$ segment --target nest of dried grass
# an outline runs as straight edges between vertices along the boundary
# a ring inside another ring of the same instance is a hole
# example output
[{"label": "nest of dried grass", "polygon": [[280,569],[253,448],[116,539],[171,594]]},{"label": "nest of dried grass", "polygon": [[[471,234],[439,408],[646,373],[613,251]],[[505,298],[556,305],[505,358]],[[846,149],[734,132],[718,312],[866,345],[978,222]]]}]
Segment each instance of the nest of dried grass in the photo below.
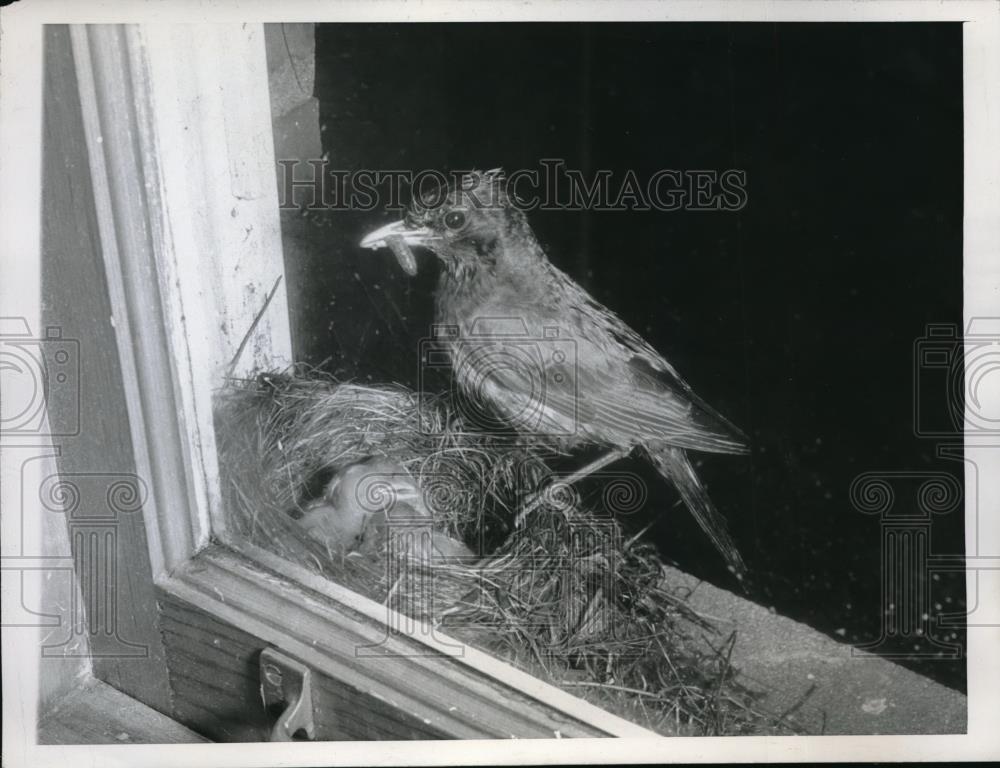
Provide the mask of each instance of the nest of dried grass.
[{"label": "nest of dried grass", "polygon": [[[218,399],[217,426],[229,531],[235,538],[272,551],[404,613],[433,621],[447,634],[481,648],[613,712],[666,735],[794,732],[794,725],[756,709],[754,694],[736,682],[729,658],[733,638],[712,637],[712,625],[692,613],[663,580],[663,565],[654,548],[635,537],[626,538],[616,520],[599,516],[569,496],[542,504],[519,530],[512,529],[515,514],[527,491],[544,486],[551,454],[505,437],[469,431],[445,398],[417,394],[404,388],[341,383],[302,369],[232,382]],[[298,520],[337,473],[373,458],[402,468],[422,491],[437,531],[470,547],[476,557],[413,557],[398,561],[390,529],[350,552],[309,535]],[[434,579],[412,578],[417,569],[432,570]]]}]

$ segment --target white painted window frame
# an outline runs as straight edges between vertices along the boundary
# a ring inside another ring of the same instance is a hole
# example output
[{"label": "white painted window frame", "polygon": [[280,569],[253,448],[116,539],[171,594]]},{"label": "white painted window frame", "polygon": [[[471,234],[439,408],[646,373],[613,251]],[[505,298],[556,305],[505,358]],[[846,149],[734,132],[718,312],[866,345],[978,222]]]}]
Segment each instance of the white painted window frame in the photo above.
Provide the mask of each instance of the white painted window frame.
[{"label": "white painted window frame", "polygon": [[[152,488],[144,513],[153,577],[161,590],[300,658],[320,672],[419,714],[426,704],[442,731],[462,737],[516,736],[656,736],[478,650],[428,631],[386,639],[387,622],[397,629],[407,624],[378,603],[260,549],[240,545],[253,563],[208,542],[226,540],[211,400],[270,289],[283,274],[283,266],[263,27],[259,24],[165,25],[75,25],[71,30],[101,240],[122,367],[137,471]],[[282,283],[232,372],[237,376],[286,366],[292,359],[286,295]],[[392,658],[363,661],[346,649],[382,642]],[[323,626],[322,635],[339,639],[332,650],[296,628]],[[266,572],[281,574],[281,584],[253,575]]]}]

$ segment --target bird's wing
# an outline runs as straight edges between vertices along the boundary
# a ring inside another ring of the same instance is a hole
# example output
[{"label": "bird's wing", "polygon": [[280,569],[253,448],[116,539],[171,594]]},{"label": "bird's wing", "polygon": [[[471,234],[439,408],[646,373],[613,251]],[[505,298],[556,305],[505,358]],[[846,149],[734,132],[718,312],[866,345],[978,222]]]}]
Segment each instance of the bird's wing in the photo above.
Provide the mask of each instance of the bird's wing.
[{"label": "bird's wing", "polygon": [[670,364],[638,334],[616,315],[598,302],[567,276],[554,268],[573,315],[573,327],[567,329],[568,335],[575,339],[577,356],[574,369],[566,371],[575,377],[574,387],[547,387],[546,405],[560,411],[574,408],[580,423],[607,438],[618,435],[620,441],[630,436],[632,442],[658,440],[683,448],[708,452],[747,453],[746,437],[736,427],[699,397]]},{"label": "bird's wing", "polygon": [[539,397],[545,412],[562,417],[562,424],[572,423],[576,431],[599,441],[622,445],[656,442],[697,451],[729,453],[746,453],[746,444],[740,433],[678,380],[669,378],[651,369],[644,359],[636,357],[626,360],[593,359],[600,352],[588,341],[577,345],[579,356],[574,364],[563,364],[558,375],[551,367],[546,373],[546,387]]},{"label": "bird's wing", "polygon": [[[687,426],[695,428],[688,436],[686,447],[702,450],[742,453],[748,453],[746,436],[742,431],[697,395],[687,383],[669,366],[657,369],[653,367],[653,362],[643,355],[631,358],[628,364],[641,388],[652,392],[652,396],[661,404],[667,401],[681,405],[687,412]],[[672,405],[667,409],[673,411],[676,406]],[[674,441],[677,446],[682,444]]]},{"label": "bird's wing", "polygon": [[746,453],[746,441],[735,427],[697,396],[671,365],[639,335],[563,273],[546,262],[543,275],[531,275],[529,284],[491,294],[489,304],[478,306],[475,328],[450,347],[454,374],[462,390],[491,404],[517,431],[624,446],[655,442],[703,452]]}]

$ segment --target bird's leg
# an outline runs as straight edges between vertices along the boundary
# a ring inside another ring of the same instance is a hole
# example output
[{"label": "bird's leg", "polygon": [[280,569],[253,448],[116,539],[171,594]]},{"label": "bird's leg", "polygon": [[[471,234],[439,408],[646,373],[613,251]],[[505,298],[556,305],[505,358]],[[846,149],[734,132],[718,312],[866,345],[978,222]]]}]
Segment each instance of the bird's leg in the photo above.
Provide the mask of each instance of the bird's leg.
[{"label": "bird's leg", "polygon": [[[572,485],[611,464],[631,454],[631,448],[616,447],[603,454],[577,471],[566,477],[552,482],[549,487],[551,488],[557,485]],[[515,527],[521,527],[527,517],[540,506],[545,496],[545,492],[537,492],[531,496],[527,503],[518,514],[515,520]]]}]

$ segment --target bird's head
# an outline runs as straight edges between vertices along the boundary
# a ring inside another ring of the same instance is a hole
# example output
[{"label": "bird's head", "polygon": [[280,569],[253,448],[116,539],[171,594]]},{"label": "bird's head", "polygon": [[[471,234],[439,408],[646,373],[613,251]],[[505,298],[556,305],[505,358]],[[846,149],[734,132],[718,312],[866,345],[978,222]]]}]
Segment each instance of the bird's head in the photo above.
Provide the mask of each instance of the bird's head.
[{"label": "bird's head", "polygon": [[502,171],[498,170],[465,174],[451,186],[414,200],[402,221],[392,223],[370,233],[360,242],[363,248],[376,249],[386,247],[392,248],[404,269],[411,275],[416,273],[416,263],[409,251],[410,247],[421,246],[430,250],[441,260],[447,272],[454,274],[476,274],[482,271],[496,271],[499,267],[512,266],[517,262],[539,258],[541,251],[522,211],[515,207],[507,196]]}]

